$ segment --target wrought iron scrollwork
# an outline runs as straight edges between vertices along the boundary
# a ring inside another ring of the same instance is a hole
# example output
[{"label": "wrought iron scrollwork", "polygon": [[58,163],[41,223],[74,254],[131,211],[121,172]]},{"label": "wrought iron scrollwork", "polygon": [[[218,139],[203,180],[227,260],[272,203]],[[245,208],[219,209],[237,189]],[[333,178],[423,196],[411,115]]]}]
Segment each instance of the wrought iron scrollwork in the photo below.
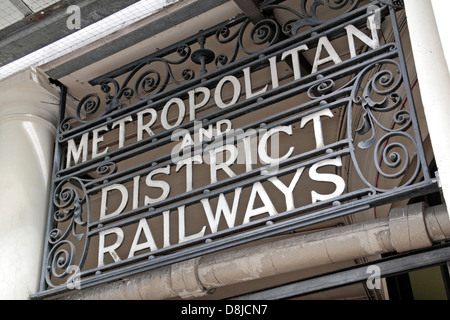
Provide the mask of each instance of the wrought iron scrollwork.
[{"label": "wrought iron scrollwork", "polygon": [[103,176],[115,173],[115,171],[116,173],[118,168],[116,163],[112,162],[105,162],[107,163],[103,163],[97,167],[96,172],[101,175]]},{"label": "wrought iron scrollwork", "polygon": [[[409,150],[417,150],[417,141],[407,132],[412,124],[412,119],[409,111],[404,108],[405,103],[396,90],[404,83],[398,61],[388,59],[376,62],[362,70],[356,78],[351,97],[351,108],[358,107],[362,109],[362,125],[356,129],[356,134],[361,137],[367,135],[371,136],[359,142],[356,147],[365,150],[373,148],[373,161],[379,175],[388,179],[396,179],[404,176],[412,164],[414,156]],[[373,185],[366,180],[360,170],[359,165],[354,153],[351,153],[354,165],[365,184],[377,191],[382,192],[386,190]],[[377,119],[376,112],[381,112],[392,116],[391,127],[384,125]],[[420,162],[416,160],[416,166],[408,179],[402,185],[409,185],[417,178],[420,168]],[[386,172],[381,165],[388,167],[392,172]],[[353,134],[349,130],[349,135]]]},{"label": "wrought iron scrollwork", "polygon": [[[181,44],[174,53],[180,57],[177,59],[173,59],[156,57],[138,65],[131,71],[121,83],[117,79],[111,78],[107,78],[102,81],[100,85],[100,89],[104,96],[102,99],[97,93],[91,93],[83,97],[78,104],[75,117],[65,118],[60,127],[60,132],[67,132],[73,128],[69,121],[75,120],[79,123],[83,124],[88,122],[93,119],[105,116],[116,110],[123,108],[127,106],[123,101],[134,99],[143,100],[148,98],[165,90],[170,82],[176,83],[180,83],[179,79],[173,73],[172,66],[181,64],[187,61],[191,54],[191,49],[189,45],[185,44]],[[185,68],[181,73],[181,78],[186,81],[191,79],[195,76],[194,71],[190,68]],[[161,66],[159,68],[155,67],[157,63]]]},{"label": "wrought iron scrollwork", "polygon": [[[277,42],[280,38],[280,27],[277,21],[274,19],[267,18],[258,22],[250,28],[251,23],[249,19],[245,20],[238,29],[233,32],[232,33],[230,28],[226,26],[218,29],[215,35],[216,40],[221,44],[228,44],[235,41],[234,48],[232,55],[228,56],[225,54],[220,54],[216,56],[215,63],[216,67],[220,67],[233,62],[237,59],[239,52],[243,52],[249,56],[264,47],[267,47]],[[246,45],[247,39],[243,37],[248,34],[249,35],[250,41],[256,48],[250,48]]]},{"label": "wrought iron scrollwork", "polygon": [[[77,178],[69,178],[59,183],[54,192],[53,197],[53,207],[55,208],[53,216],[54,227],[50,232],[48,238],[48,242],[51,248],[47,257],[47,267],[46,278],[47,284],[51,287],[58,285],[62,281],[67,281],[75,267],[81,269],[86,258],[85,253],[88,247],[89,241],[86,229],[89,219],[89,200],[87,193],[81,180]],[[77,255],[76,246],[84,241],[84,249],[81,253]],[[83,206],[87,208],[83,215]],[[80,232],[80,228],[85,229]]]},{"label": "wrought iron scrollwork", "polygon": [[324,79],[323,81],[312,86],[308,89],[307,93],[309,98],[312,99],[316,99],[321,97],[324,95],[331,93],[335,89],[336,85],[335,81],[332,79]]},{"label": "wrought iron scrollwork", "polygon": [[[413,145],[415,150],[417,150],[417,146],[415,141],[412,136],[403,132],[390,132],[382,137],[375,146],[375,156],[380,155],[383,163],[390,168],[396,169],[396,171],[392,173],[385,172],[381,167],[379,162],[374,161],[378,172],[386,178],[393,179],[398,178],[405,175],[412,161],[410,153],[404,143],[396,142],[388,142],[395,137],[399,137]],[[418,161],[412,177],[403,185],[408,185],[412,183],[417,176],[420,168],[420,164]]]},{"label": "wrought iron scrollwork", "polygon": [[[305,27],[314,27],[328,21],[319,17],[318,8],[324,6],[340,14],[354,10],[360,4],[361,0],[299,0],[298,7],[290,7],[282,1],[261,6],[260,10],[266,18],[252,25],[249,17],[237,23],[231,20],[229,24],[219,26],[199,35],[197,42],[201,45],[201,50],[193,50],[194,41],[181,43],[173,50],[163,50],[163,54],[150,56],[147,61],[141,62],[125,75],[125,79],[106,77],[99,84],[100,90],[104,97],[100,97],[98,93],[91,93],[82,98],[78,104],[76,116],[65,120],[60,127],[60,132],[67,133],[72,129],[71,121],[76,121],[81,124],[85,124],[91,120],[106,116],[112,112],[127,107],[126,101],[131,100],[135,101],[151,99],[156,95],[166,90],[170,84],[178,85],[183,82],[191,80],[206,72],[204,64],[199,74],[189,66],[183,68],[182,63],[194,61],[199,61],[198,54],[207,54],[205,64],[213,63],[216,69],[221,68],[234,62],[240,58],[240,54],[250,55],[274,44],[284,37],[296,35]],[[275,11],[287,12],[295,18],[280,23],[274,16]],[[213,43],[208,48],[207,44],[214,41],[219,45],[232,46],[231,53],[217,52],[221,48]],[[174,66],[178,67],[175,75]]]},{"label": "wrought iron scrollwork", "polygon": [[[282,30],[285,35],[295,35],[302,31],[306,27],[314,27],[324,23],[328,20],[322,19],[318,16],[318,8],[325,5],[330,9],[336,11],[345,9],[345,12],[349,12],[357,8],[361,1],[359,0],[326,0],[325,3],[321,0],[301,0],[299,4],[299,11],[286,5],[274,4],[265,6],[260,9],[264,10],[276,10],[285,11],[291,14],[292,18],[283,23]],[[339,14],[345,13],[341,11]]]}]

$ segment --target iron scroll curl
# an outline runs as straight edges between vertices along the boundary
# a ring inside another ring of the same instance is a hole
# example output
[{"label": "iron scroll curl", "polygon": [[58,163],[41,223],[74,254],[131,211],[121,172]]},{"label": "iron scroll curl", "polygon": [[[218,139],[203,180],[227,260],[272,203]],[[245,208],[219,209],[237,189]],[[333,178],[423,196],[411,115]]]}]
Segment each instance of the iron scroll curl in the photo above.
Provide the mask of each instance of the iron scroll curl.
[{"label": "iron scroll curl", "polygon": [[[53,216],[54,227],[50,232],[47,240],[51,248],[46,259],[46,263],[47,269],[45,275],[46,282],[49,287],[55,287],[70,280],[70,276],[75,269],[80,270],[83,268],[86,259],[86,255],[89,245],[89,238],[87,234],[87,229],[90,219],[90,201],[83,183],[79,178],[68,178],[58,184],[54,191],[52,204],[55,208]],[[78,243],[82,243],[82,250],[77,252]]]},{"label": "iron scroll curl", "polygon": [[[359,142],[351,148],[351,156],[352,162],[362,181],[375,192],[383,192],[390,191],[368,181],[360,168],[359,161],[355,152],[356,148],[368,151],[372,148],[373,156],[373,164],[377,171],[377,175],[389,179],[397,179],[406,176],[408,169],[415,163],[415,168],[408,174],[408,178],[402,182],[398,181],[397,187],[410,185],[419,177],[421,164],[414,158],[418,151],[417,141],[408,131],[412,125],[413,119],[406,108],[406,104],[397,91],[403,83],[403,76],[400,70],[399,62],[392,59],[384,59],[373,63],[362,70],[355,79],[348,108],[348,138],[353,141],[360,136]],[[376,116],[383,112],[387,117],[391,117],[391,126],[384,125]],[[360,119],[354,118],[355,110],[362,114]],[[359,119],[361,124],[358,129],[352,131]]]}]

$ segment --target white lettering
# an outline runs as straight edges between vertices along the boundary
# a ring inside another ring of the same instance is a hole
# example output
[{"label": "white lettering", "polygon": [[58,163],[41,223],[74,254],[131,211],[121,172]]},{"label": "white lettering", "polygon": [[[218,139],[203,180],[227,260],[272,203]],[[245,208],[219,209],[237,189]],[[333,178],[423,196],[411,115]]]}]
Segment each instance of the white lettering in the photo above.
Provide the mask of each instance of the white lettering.
[{"label": "white lettering", "polygon": [[163,223],[164,227],[163,232],[163,241],[164,243],[163,247],[165,248],[170,246],[170,210],[168,210],[163,212]]},{"label": "white lettering", "polygon": [[[326,36],[320,38],[318,44],[316,53],[311,73],[313,73],[317,72],[319,66],[326,63],[333,61],[335,63],[333,64],[338,64],[342,62],[342,61],[337,53]],[[322,52],[323,48],[325,48],[329,55],[329,56],[322,59],[320,59]]]},{"label": "white lettering", "polygon": [[[156,122],[157,118],[157,114],[156,110],[152,108],[149,108],[137,113],[137,141],[141,141],[143,139],[143,135],[144,131],[150,136],[154,136],[154,132],[149,128]],[[148,124],[144,124],[144,117],[147,113],[151,115],[151,119],[146,123]]]},{"label": "white lettering", "polygon": [[322,201],[334,198],[342,194],[345,189],[345,182],[342,177],[335,174],[319,173],[316,171],[320,168],[326,166],[333,166],[340,167],[342,166],[342,162],[340,157],[334,159],[329,159],[320,161],[316,163],[310,168],[309,173],[310,178],[315,181],[322,182],[330,182],[335,184],[336,188],[334,192],[330,194],[320,194],[314,191],[311,191],[312,203],[316,203],[318,201]]},{"label": "white lettering", "polygon": [[119,126],[119,148],[121,148],[124,146],[125,138],[125,122],[132,122],[133,120],[131,116],[128,116],[113,123],[112,125],[112,129],[114,129],[118,124]]},{"label": "white lettering", "polygon": [[[123,241],[124,237],[124,233],[122,229],[117,227],[102,231],[99,232],[99,244],[98,263],[98,267],[104,266],[104,254],[109,253],[115,262],[119,262],[121,260],[119,256],[115,250],[120,247]],[[116,234],[117,238],[115,242],[111,245],[105,248],[105,240],[106,236],[113,233]]]},{"label": "white lettering", "polygon": [[[152,234],[149,226],[146,219],[142,218],[139,222],[137,230],[131,247],[128,257],[129,258],[133,257],[137,251],[140,251],[146,249],[150,249],[150,251],[154,251],[157,250],[157,247]],[[146,241],[140,244],[138,244],[139,240],[143,231]]]},{"label": "white lettering", "polygon": [[156,181],[151,179],[156,175],[159,174],[164,174],[169,175],[170,173],[170,164],[165,167],[156,169],[149,173],[146,178],[146,185],[150,187],[159,188],[162,190],[162,194],[159,197],[155,198],[151,198],[147,196],[146,195],[144,200],[146,205],[152,204],[165,199],[167,198],[170,192],[170,186],[167,182],[159,180]]},{"label": "white lettering", "polygon": [[311,114],[302,118],[301,123],[301,128],[302,128],[311,120],[313,120],[314,130],[315,139],[316,143],[316,148],[320,148],[324,146],[324,142],[323,135],[322,126],[320,118],[322,116],[326,116],[332,118],[333,114],[330,109],[327,108]]},{"label": "white lettering", "polygon": [[301,51],[305,51],[309,49],[307,45],[306,46],[305,44],[300,46],[293,49],[287,51],[283,53],[281,59],[283,60],[288,56],[290,55],[292,60],[294,76],[294,80],[297,80],[301,78],[301,73],[300,62],[298,53]]},{"label": "white lettering", "polygon": [[278,57],[274,56],[269,59],[271,76],[272,88],[273,89],[277,88],[279,87],[279,83],[277,65],[277,58]]},{"label": "white lettering", "polygon": [[[236,161],[237,157],[237,147],[233,145],[227,144],[209,151],[210,171],[211,179],[211,183],[217,182],[217,171],[222,170],[225,172],[231,177],[237,176],[229,167]],[[219,164],[217,157],[217,154],[221,154],[226,153],[227,150],[229,153],[229,158],[222,162],[223,156]]]},{"label": "white lettering", "polygon": [[[219,120],[216,124],[216,136],[219,136],[225,133],[227,133],[231,131],[232,129],[232,124],[230,120],[228,119],[221,119],[223,120]],[[222,127],[225,126],[225,129],[222,130]]]},{"label": "white lettering", "polygon": [[268,85],[265,85],[265,87],[259,91],[254,93],[252,91],[252,85],[250,71],[250,67],[248,67],[243,70],[244,72],[245,89],[246,95],[246,99],[248,99],[254,97],[263,93],[267,91],[268,87]]},{"label": "white lettering", "polygon": [[135,209],[139,207],[139,190],[140,180],[140,176],[138,175],[133,178],[133,200],[132,209]]},{"label": "white lettering", "polygon": [[99,136],[99,133],[103,131],[103,132],[108,131],[108,127],[107,126],[103,126],[99,128],[93,130],[93,143],[92,154],[92,158],[97,158],[95,157],[101,156],[107,153],[109,149],[109,147],[107,147],[101,152],[98,151],[98,145],[99,143],[104,141],[104,137],[103,136]]},{"label": "white lettering", "polygon": [[[258,154],[262,163],[267,164],[275,164],[290,157],[292,154],[294,149],[292,146],[289,150],[284,156],[277,158],[270,157],[267,153],[267,147],[268,139],[274,135],[274,134],[279,132],[283,132],[287,134],[292,135],[292,126],[278,126],[280,127],[273,128],[263,134],[260,140],[258,147]],[[278,139],[276,143],[272,142],[272,150],[278,152],[279,148]]]},{"label": "white lettering", "polygon": [[300,168],[298,169],[297,169],[295,174],[291,182],[288,187],[285,186],[283,182],[280,181],[277,177],[273,177],[269,178],[270,183],[271,182],[284,194],[286,203],[286,210],[288,211],[294,209],[294,200],[293,193],[302,174],[304,170],[304,168]]},{"label": "white lettering", "polygon": [[186,222],[185,213],[185,206],[180,206],[179,208],[178,206],[179,227],[179,243],[181,243],[192,240],[196,239],[203,236],[204,235],[206,230],[206,226],[203,226],[201,230],[198,233],[187,236],[186,235],[186,225],[185,220]]},{"label": "white lettering", "polygon": [[[249,223],[251,218],[260,214],[267,213],[271,216],[276,215],[277,212],[273,204],[263,186],[259,181],[253,184],[244,219],[243,224]],[[263,206],[255,209],[254,207],[257,194],[260,198],[262,200]]]},{"label": "white lettering", "polygon": [[176,171],[177,172],[184,166],[186,166],[186,192],[192,191],[193,189],[193,163],[197,163],[199,164],[203,163],[201,155],[194,155],[196,156],[186,158],[181,160],[177,162]]},{"label": "white lettering", "polygon": [[212,233],[218,232],[218,227],[220,220],[221,214],[223,214],[229,229],[230,228],[234,227],[236,219],[237,210],[242,188],[237,188],[233,191],[235,192],[233,204],[231,211],[227,202],[224,194],[219,194],[219,199],[217,205],[215,217],[213,214],[209,199],[202,199],[201,202],[204,208],[208,221]]},{"label": "white lettering", "polygon": [[[174,128],[178,126],[183,122],[185,114],[185,105],[183,101],[179,98],[173,98],[167,102],[163,108],[161,115],[161,123],[164,128],[164,129],[168,130]],[[176,104],[178,107],[178,114],[176,122],[173,125],[169,124],[168,119],[168,113],[170,108],[172,104]]]},{"label": "white lettering", "polygon": [[[114,184],[103,188],[102,189],[101,203],[100,212],[100,220],[104,219],[108,217],[112,217],[118,215],[123,211],[126,206],[128,202],[128,192],[125,186],[121,184]],[[121,202],[117,209],[113,212],[107,215],[106,210],[107,212],[107,205],[108,193],[114,190],[118,190],[121,194]]]},{"label": "white lettering", "polygon": [[[195,119],[196,117],[196,110],[203,107],[209,102],[210,96],[211,94],[209,89],[205,87],[200,87],[195,89],[188,92],[189,98],[190,119],[191,121]],[[196,97],[198,93],[202,93],[203,95],[203,99],[200,103],[196,103]]]},{"label": "white lettering", "polygon": [[[238,100],[240,96],[241,92],[241,86],[239,80],[234,76],[227,76],[223,78],[222,78],[217,85],[215,91],[214,99],[217,106],[222,109],[230,106],[236,103]],[[222,90],[224,86],[227,82],[231,83],[233,87],[233,96],[230,102],[226,103],[222,100]]]},{"label": "white lettering", "polygon": [[89,133],[86,133],[82,136],[78,149],[77,148],[74,139],[72,139],[68,141],[67,155],[67,161],[66,166],[68,169],[71,165],[72,157],[73,157],[75,166],[80,160],[80,156],[83,163],[87,160],[88,150],[88,143]]},{"label": "white lettering", "polygon": [[356,50],[355,46],[354,35],[371,48],[375,49],[379,47],[379,40],[377,30],[377,26],[375,20],[375,15],[373,15],[368,17],[368,24],[370,27],[372,38],[370,38],[361,31],[354,26],[353,25],[349,25],[345,27],[347,34],[351,58],[356,57]]}]

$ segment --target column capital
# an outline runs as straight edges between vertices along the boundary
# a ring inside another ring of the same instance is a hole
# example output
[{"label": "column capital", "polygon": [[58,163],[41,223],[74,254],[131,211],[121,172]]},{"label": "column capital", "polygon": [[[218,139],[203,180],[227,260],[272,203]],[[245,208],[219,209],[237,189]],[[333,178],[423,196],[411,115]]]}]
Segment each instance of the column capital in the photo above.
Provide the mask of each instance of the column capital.
[{"label": "column capital", "polygon": [[0,81],[1,104],[0,107],[0,121],[12,118],[31,116],[37,117],[47,121],[56,127],[59,109],[60,89],[55,85],[50,82],[48,76],[41,70],[37,68],[29,68]]}]

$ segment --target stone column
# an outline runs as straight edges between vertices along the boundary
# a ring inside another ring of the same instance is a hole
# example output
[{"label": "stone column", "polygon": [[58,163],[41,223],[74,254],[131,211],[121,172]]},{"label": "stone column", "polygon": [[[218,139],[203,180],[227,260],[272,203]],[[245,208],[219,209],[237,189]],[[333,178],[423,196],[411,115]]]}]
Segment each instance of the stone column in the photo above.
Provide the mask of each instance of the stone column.
[{"label": "stone column", "polygon": [[446,203],[450,203],[450,106],[450,80],[449,71],[442,46],[431,1],[417,0],[404,0],[411,41],[419,82],[425,115],[436,160],[444,198]]},{"label": "stone column", "polygon": [[0,82],[0,229],[0,299],[21,300],[28,299],[30,294],[36,293],[39,287],[48,209],[49,190],[53,161],[53,153],[57,119],[59,108],[59,88],[49,83],[47,77],[37,69],[28,69]]}]

